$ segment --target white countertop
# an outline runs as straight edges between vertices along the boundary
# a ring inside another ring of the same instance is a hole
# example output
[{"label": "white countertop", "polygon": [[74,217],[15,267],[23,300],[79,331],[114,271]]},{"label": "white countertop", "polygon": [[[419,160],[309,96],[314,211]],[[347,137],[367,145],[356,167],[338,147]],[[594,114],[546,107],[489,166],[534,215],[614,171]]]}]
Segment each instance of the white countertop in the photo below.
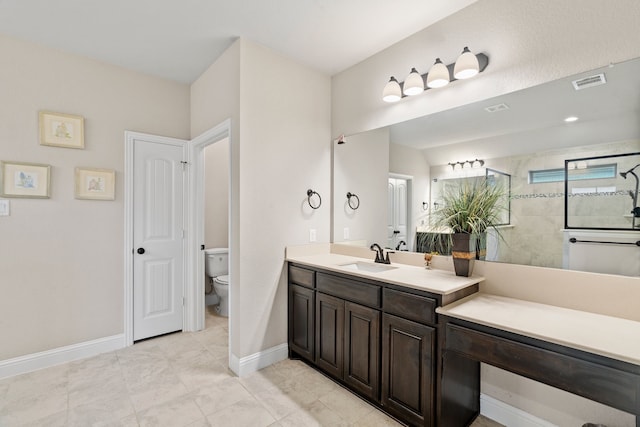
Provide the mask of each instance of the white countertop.
[{"label": "white countertop", "polygon": [[426,268],[396,263],[390,264],[394,269],[374,273],[346,268],[342,265],[357,262],[375,263],[370,259],[331,253],[323,253],[321,254],[287,256],[286,260],[295,263],[365,278],[398,285],[442,295],[447,295],[482,281],[485,279],[479,276],[465,277],[456,276],[453,272],[442,270],[427,270]]},{"label": "white countertop", "polygon": [[546,341],[578,349],[634,364],[640,365],[640,322],[521,300],[481,293],[477,293],[449,305],[437,308],[436,312],[440,314]]}]

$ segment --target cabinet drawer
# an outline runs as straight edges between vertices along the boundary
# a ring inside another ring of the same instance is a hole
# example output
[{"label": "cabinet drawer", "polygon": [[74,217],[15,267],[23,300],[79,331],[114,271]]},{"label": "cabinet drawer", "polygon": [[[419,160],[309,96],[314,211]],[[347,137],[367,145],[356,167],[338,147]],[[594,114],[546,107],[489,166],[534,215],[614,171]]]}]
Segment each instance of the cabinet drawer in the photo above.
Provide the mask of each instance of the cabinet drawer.
[{"label": "cabinet drawer", "polygon": [[435,323],[435,315],[436,301],[433,299],[400,291],[385,288],[383,291],[383,310],[388,313],[394,314],[404,318],[422,323]]},{"label": "cabinet drawer", "polygon": [[311,270],[306,269],[291,265],[289,265],[289,281],[293,283],[311,288],[315,287],[315,272]]},{"label": "cabinet drawer", "polygon": [[367,306],[379,308],[381,305],[381,288],[377,286],[322,273],[318,273],[317,278],[317,290],[329,294],[354,302],[360,303]]}]

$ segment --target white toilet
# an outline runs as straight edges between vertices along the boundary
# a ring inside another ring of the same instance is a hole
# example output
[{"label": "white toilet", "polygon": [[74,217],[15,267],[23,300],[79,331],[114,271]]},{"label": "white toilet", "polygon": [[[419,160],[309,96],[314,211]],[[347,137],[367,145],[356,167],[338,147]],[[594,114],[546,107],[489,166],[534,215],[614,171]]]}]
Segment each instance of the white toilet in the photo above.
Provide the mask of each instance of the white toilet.
[{"label": "white toilet", "polygon": [[215,309],[218,314],[222,316],[228,317],[228,303],[229,287],[228,264],[228,248],[212,248],[208,249],[205,249],[205,269],[207,276],[213,279],[215,293],[219,298],[219,302]]}]

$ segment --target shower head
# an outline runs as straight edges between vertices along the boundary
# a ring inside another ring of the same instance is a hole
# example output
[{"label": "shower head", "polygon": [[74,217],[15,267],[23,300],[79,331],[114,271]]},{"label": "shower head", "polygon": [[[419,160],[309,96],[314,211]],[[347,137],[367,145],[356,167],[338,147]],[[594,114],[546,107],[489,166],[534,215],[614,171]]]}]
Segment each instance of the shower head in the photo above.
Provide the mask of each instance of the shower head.
[{"label": "shower head", "polygon": [[636,165],[627,171],[625,172],[620,172],[620,176],[626,179],[627,175],[627,174],[631,173],[634,175],[633,171],[640,166],[640,164],[638,164]]}]

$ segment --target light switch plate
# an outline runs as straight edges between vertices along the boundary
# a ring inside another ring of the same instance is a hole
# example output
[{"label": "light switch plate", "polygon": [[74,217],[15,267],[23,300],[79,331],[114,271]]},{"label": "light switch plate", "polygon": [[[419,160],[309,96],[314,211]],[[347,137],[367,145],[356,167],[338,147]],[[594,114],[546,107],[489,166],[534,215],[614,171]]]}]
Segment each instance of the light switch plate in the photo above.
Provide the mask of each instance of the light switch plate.
[{"label": "light switch plate", "polygon": [[10,214],[10,201],[8,200],[0,200],[0,216],[9,216]]},{"label": "light switch plate", "polygon": [[350,232],[348,227],[345,227],[343,230],[343,239],[345,240],[349,240],[350,236]]},{"label": "light switch plate", "polygon": [[316,229],[310,229],[309,232],[309,241],[312,242],[316,242],[317,238],[317,233]]}]

